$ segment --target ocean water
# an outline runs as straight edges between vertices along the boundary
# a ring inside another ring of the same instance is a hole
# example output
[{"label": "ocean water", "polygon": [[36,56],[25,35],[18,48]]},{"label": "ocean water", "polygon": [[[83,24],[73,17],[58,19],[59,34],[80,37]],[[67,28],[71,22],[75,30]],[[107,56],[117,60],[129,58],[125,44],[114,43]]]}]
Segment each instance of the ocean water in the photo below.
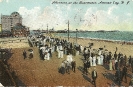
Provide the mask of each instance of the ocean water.
[{"label": "ocean water", "polygon": [[[93,31],[89,32],[77,32],[77,37],[80,38],[85,38],[98,39],[109,40],[116,41],[120,41],[133,42],[133,31],[116,31],[110,32],[112,31],[108,31],[100,32]],[[59,36],[68,37],[68,33],[58,33],[55,35]],[[69,36],[72,37],[76,37],[76,33],[69,33]]]}]

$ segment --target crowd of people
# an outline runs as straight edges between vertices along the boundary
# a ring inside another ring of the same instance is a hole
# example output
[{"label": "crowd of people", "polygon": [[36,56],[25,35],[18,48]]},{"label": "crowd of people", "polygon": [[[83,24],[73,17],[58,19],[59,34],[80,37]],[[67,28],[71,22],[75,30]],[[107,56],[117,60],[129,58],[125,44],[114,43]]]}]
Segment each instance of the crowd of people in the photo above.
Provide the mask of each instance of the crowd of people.
[{"label": "crowd of people", "polygon": [[[115,70],[116,71],[115,76],[117,82],[118,80],[119,86],[123,80],[123,78],[125,78],[125,82],[127,82],[127,70],[130,69],[133,74],[133,59],[130,55],[129,58],[125,55],[117,52],[118,48],[116,46],[116,51],[114,53],[104,48],[106,47],[95,49],[93,49],[93,43],[90,43],[89,46],[82,47],[84,46],[73,43],[63,39],[55,38],[48,36],[39,36],[38,38],[36,37],[29,37],[33,40],[31,41],[36,41],[33,44],[39,48],[39,51],[41,59],[46,60],[50,60],[52,58],[52,54],[53,52],[57,52],[58,56],[56,57],[60,58],[64,58],[64,55],[67,55],[67,57],[63,62],[62,60],[61,66],[59,71],[63,74],[67,73],[70,74],[70,70],[71,68],[73,72],[76,72],[75,67],[76,69],[76,61],[73,60],[73,56],[79,55],[83,55],[83,71],[87,76],[88,72],[88,68],[92,67],[96,67],[97,65],[106,66],[107,66],[107,69],[111,71],[111,70]],[[91,74],[92,74],[92,77],[94,85],[96,86],[96,83],[97,73],[96,69],[94,69]],[[132,78],[131,81],[132,83]]]},{"label": "crowd of people", "polygon": [[84,70],[85,74],[88,74],[88,69],[86,69],[92,67],[90,66],[94,66],[96,67],[97,65],[101,65],[107,67],[105,68],[111,71],[114,70],[117,72],[113,74],[115,74],[115,80],[119,82],[118,83],[120,86],[122,81],[123,81],[123,77],[125,79],[125,83],[127,83],[127,71],[128,69],[131,70],[132,74],[133,72],[133,59],[130,55],[129,58],[125,55],[121,53],[118,53],[117,55],[117,49],[119,48],[116,48],[116,50],[114,54],[106,49],[105,48],[93,49],[89,47],[84,47],[83,54],[85,60],[84,63]]}]

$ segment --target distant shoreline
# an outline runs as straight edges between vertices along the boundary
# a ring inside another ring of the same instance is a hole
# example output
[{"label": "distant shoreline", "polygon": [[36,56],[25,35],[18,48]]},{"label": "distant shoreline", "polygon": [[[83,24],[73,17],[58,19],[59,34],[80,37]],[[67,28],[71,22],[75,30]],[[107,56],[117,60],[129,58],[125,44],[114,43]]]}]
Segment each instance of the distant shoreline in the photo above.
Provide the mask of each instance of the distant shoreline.
[{"label": "distant shoreline", "polygon": [[[133,41],[129,41],[117,40],[112,40],[104,39],[94,38],[90,38],[78,37],[77,39],[81,39],[88,40],[86,39],[93,41],[101,41],[115,43],[124,45],[123,44],[129,45],[133,45]],[[67,38],[69,37],[61,36],[56,36],[59,37]],[[70,37],[68,38],[72,38],[76,40],[76,38],[77,37]]]},{"label": "distant shoreline", "polygon": [[79,39],[88,39],[98,41],[102,41],[115,43],[124,44],[133,45],[133,41],[129,41],[117,40],[112,40],[104,39],[92,38],[85,38],[79,37]]}]

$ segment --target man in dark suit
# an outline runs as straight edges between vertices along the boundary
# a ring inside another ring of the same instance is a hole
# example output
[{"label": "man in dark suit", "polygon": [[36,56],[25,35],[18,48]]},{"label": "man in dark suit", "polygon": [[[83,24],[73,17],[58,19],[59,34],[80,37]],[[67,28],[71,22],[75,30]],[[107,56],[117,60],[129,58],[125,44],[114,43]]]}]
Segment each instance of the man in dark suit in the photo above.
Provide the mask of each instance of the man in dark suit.
[{"label": "man in dark suit", "polygon": [[132,72],[133,74],[133,59],[132,57],[131,64]]},{"label": "man in dark suit", "polygon": [[93,82],[95,87],[96,87],[96,81],[97,75],[96,68],[94,68],[94,70],[92,72],[92,80],[93,78],[92,84]]},{"label": "man in dark suit", "polygon": [[117,56],[116,51],[114,55],[115,61],[117,58]]},{"label": "man in dark suit", "polygon": [[25,50],[23,52],[24,59],[27,58],[27,54]]},{"label": "man in dark suit", "polygon": [[118,67],[115,74],[116,80],[118,83],[120,87],[121,84],[121,75],[122,73],[119,67]]},{"label": "man in dark suit", "polygon": [[71,63],[72,67],[72,71],[75,73],[76,61],[72,61]]}]

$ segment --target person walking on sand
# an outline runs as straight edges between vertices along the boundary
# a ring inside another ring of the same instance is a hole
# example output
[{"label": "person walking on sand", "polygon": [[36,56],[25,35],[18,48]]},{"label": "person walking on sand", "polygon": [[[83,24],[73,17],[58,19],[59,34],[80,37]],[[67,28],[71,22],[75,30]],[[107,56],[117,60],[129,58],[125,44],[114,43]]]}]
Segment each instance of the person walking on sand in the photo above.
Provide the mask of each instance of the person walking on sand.
[{"label": "person walking on sand", "polygon": [[96,56],[94,56],[93,59],[93,66],[96,66]]},{"label": "person walking on sand", "polygon": [[132,74],[133,72],[133,58],[131,62]]},{"label": "person walking on sand", "polygon": [[92,72],[92,82],[94,85],[96,87],[96,83],[97,75],[96,68],[94,68]]},{"label": "person walking on sand", "polygon": [[67,59],[66,59],[70,64],[73,60],[73,57],[69,52],[69,55],[67,55]]},{"label": "person walking on sand", "polygon": [[100,61],[102,66],[103,64],[103,60],[104,58],[102,53],[100,56]]},{"label": "person walking on sand", "polygon": [[119,67],[118,67],[115,74],[116,80],[118,83],[120,87],[121,84],[121,75],[122,73]]},{"label": "person walking on sand", "polygon": [[61,66],[61,74],[65,74],[65,65],[64,61],[62,61]]},{"label": "person walking on sand", "polygon": [[117,58],[117,53],[115,51],[114,57],[116,61]]},{"label": "person walking on sand", "polygon": [[25,50],[24,49],[23,54],[24,59],[27,58],[27,54]]},{"label": "person walking on sand", "polygon": [[129,57],[129,61],[128,59],[129,67],[131,67],[131,61],[132,59],[130,55]]},{"label": "person walking on sand", "polygon": [[69,61],[67,61],[66,64],[66,73],[70,74],[70,69],[71,65]]},{"label": "person walking on sand", "polygon": [[112,61],[112,67],[114,71],[115,69],[115,58],[113,58]]},{"label": "person walking on sand", "polygon": [[31,48],[30,51],[29,58],[33,58],[33,50]]},{"label": "person walking on sand", "polygon": [[123,68],[122,73],[122,79],[121,79],[122,81],[124,76],[125,79],[126,84],[127,82],[127,69],[126,64]]},{"label": "person walking on sand", "polygon": [[90,68],[92,65],[92,59],[91,54],[89,58],[90,62]]},{"label": "person walking on sand", "polygon": [[112,58],[109,62],[109,70],[112,70]]},{"label": "person walking on sand", "polygon": [[63,58],[63,48],[61,44],[60,42],[57,48],[58,49],[57,53],[58,51],[58,58]]},{"label": "person walking on sand", "polygon": [[98,64],[99,65],[101,65],[100,56],[100,55],[97,56]]},{"label": "person walking on sand", "polygon": [[72,67],[72,70],[75,74],[76,63],[77,62],[73,60],[71,63]]}]

